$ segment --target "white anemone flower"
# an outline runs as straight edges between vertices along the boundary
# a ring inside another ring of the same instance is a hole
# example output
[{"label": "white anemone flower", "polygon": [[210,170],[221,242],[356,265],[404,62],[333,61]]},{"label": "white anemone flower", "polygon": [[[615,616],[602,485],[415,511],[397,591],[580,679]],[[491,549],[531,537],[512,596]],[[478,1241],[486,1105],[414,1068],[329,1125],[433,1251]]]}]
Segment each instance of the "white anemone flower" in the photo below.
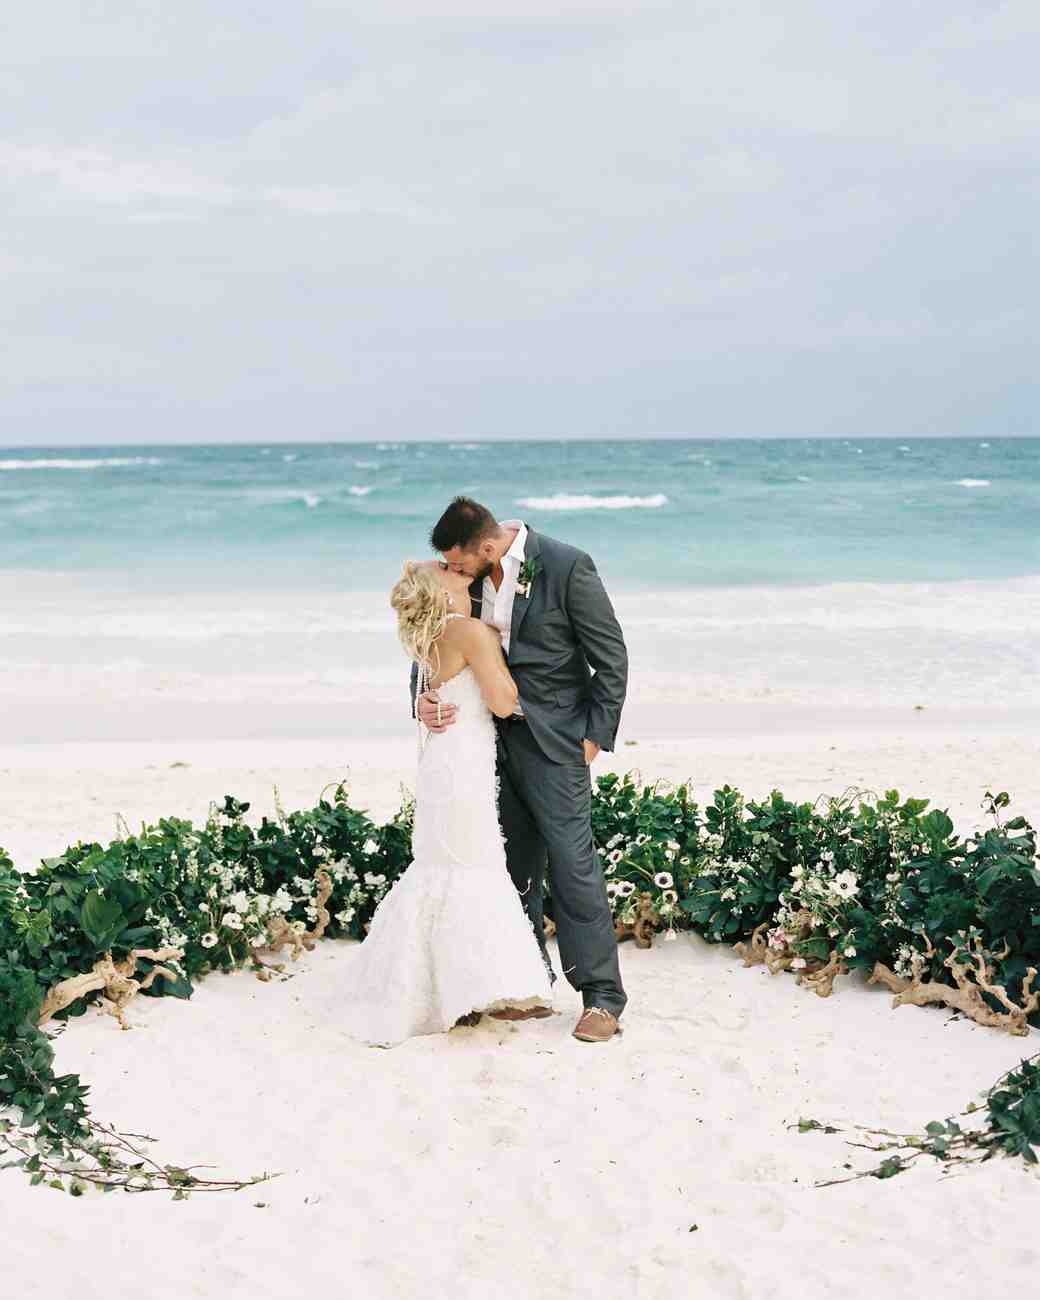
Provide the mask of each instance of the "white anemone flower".
[{"label": "white anemone flower", "polygon": [[676,890],[672,889],[665,889],[662,894],[662,897],[665,903],[670,904],[675,904],[678,900],[678,894]]},{"label": "white anemone flower", "polygon": [[843,898],[852,898],[858,891],[858,878],[852,870],[846,870],[839,873],[830,885],[831,892]]},{"label": "white anemone flower", "polygon": [[373,855],[379,851],[379,846],[377,842],[370,837],[365,841],[364,848],[364,852],[369,855]]},{"label": "white anemone flower", "polygon": [[790,964],[792,969],[796,969],[796,970],[805,968],[807,963],[805,958],[801,957],[794,957]]},{"label": "white anemone flower", "polygon": [[659,872],[654,877],[654,884],[663,889],[671,888],[674,883],[672,875],[667,872]]},{"label": "white anemone flower", "polygon": [[630,881],[620,881],[617,886],[617,892],[622,897],[627,897],[634,893],[636,889],[635,884]]},{"label": "white anemone flower", "polygon": [[214,932],[209,932],[201,937],[201,943],[204,948],[210,948],[216,945],[218,941],[218,937]]}]

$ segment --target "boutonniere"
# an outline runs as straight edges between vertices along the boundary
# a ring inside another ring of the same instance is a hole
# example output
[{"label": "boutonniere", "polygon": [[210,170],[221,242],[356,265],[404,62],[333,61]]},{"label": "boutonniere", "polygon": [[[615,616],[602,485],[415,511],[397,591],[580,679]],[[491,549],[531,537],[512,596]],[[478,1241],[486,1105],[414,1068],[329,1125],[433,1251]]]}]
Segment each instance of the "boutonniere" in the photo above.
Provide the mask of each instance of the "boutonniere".
[{"label": "boutonniere", "polygon": [[531,587],[541,568],[540,560],[534,558],[523,562],[518,574],[517,591],[525,599],[529,597]]}]

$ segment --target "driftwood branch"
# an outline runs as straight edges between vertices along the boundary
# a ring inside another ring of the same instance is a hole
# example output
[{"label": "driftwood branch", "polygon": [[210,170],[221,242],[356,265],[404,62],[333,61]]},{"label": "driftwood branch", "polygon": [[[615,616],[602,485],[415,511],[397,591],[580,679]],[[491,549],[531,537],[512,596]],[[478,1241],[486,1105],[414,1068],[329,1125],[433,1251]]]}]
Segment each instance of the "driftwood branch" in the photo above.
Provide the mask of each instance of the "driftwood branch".
[{"label": "driftwood branch", "polygon": [[[799,954],[789,941],[779,948],[771,946],[765,936],[770,928],[770,922],[764,922],[754,929],[749,943],[739,942],[733,948],[742,957],[745,967],[764,964],[772,975],[791,969]],[[796,969],[796,982],[823,998],[832,995],[835,977],[848,973],[848,967],[833,949],[826,962],[807,959],[803,969]],[[812,929],[812,913],[802,910],[786,926],[795,944],[808,937]]]},{"label": "driftwood branch", "polygon": [[[318,893],[316,899],[317,920],[312,930],[299,930],[282,915],[271,917],[268,922],[268,939],[264,947],[268,952],[279,953],[285,945],[290,947],[290,956],[293,961],[297,960],[304,950],[311,952],[323,935],[331,919],[326,906],[333,889],[331,877],[323,866],[316,871]],[[265,981],[270,978],[271,965],[262,961],[258,955],[254,953],[258,977]]]},{"label": "driftwood branch", "polygon": [[[876,963],[868,982],[884,984],[894,995],[892,1006],[942,1004],[958,1011],[979,1024],[1002,1029],[1015,1036],[1026,1036],[1029,1032],[1028,1018],[1040,1008],[1040,991],[1033,988],[1037,968],[1029,967],[1023,984],[1022,1005],[1016,1005],[1003,986],[994,982],[994,971],[990,959],[1002,959],[1008,955],[1008,946],[1000,954],[987,952],[977,934],[970,941],[970,960],[959,960],[957,947],[942,961],[954,979],[954,986],[939,981],[923,978],[925,962],[935,956],[935,949],[926,937],[926,953],[914,952],[911,959],[912,976],[908,979],[900,976],[882,963]],[[987,1002],[984,995],[988,995],[1005,1007],[1004,1011],[995,1010]]]},{"label": "driftwood branch", "polygon": [[133,949],[126,959],[115,962],[110,951],[96,962],[91,971],[59,982],[49,990],[40,1009],[38,1024],[43,1026],[56,1014],[82,997],[96,991],[103,991],[101,1002],[103,1010],[117,1019],[123,1030],[131,1028],[124,1018],[125,1008],[139,992],[150,987],[157,977],[175,981],[179,975],[158,963],[143,979],[134,978],[138,960],[144,958],[159,963],[183,958],[183,950],[171,947],[160,950]]},{"label": "driftwood branch", "polygon": [[645,949],[652,947],[653,936],[660,923],[660,917],[653,905],[652,895],[645,891],[638,895],[638,903],[635,919],[631,925],[619,920],[615,924],[615,933],[617,942],[622,942],[629,938],[634,939],[636,946]]}]

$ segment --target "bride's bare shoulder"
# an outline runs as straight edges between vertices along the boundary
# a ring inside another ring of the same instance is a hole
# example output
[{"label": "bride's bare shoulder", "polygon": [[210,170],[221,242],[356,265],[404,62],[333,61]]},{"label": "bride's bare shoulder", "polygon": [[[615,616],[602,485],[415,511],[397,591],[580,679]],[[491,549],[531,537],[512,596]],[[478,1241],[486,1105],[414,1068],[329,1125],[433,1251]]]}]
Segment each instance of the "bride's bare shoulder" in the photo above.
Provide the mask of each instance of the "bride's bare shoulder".
[{"label": "bride's bare shoulder", "polygon": [[475,649],[499,641],[499,635],[494,628],[479,619],[468,617],[460,617],[449,620],[443,635],[447,644],[463,649]]}]

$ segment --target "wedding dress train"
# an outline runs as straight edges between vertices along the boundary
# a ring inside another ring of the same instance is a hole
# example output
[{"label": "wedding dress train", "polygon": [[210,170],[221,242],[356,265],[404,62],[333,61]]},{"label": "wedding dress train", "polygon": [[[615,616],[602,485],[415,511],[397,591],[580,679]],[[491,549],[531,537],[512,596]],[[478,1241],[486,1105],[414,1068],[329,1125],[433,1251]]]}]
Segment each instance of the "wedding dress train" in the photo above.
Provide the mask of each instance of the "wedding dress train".
[{"label": "wedding dress train", "polygon": [[392,1046],[410,1037],[450,1030],[460,1017],[472,1011],[551,1003],[550,980],[528,919],[507,870],[497,807],[494,723],[472,670],[467,667],[437,689],[442,701],[459,706],[455,723],[441,734],[430,734],[417,769],[413,861],[383,900],[347,972],[342,1021],[349,1035],[373,1045]]}]

